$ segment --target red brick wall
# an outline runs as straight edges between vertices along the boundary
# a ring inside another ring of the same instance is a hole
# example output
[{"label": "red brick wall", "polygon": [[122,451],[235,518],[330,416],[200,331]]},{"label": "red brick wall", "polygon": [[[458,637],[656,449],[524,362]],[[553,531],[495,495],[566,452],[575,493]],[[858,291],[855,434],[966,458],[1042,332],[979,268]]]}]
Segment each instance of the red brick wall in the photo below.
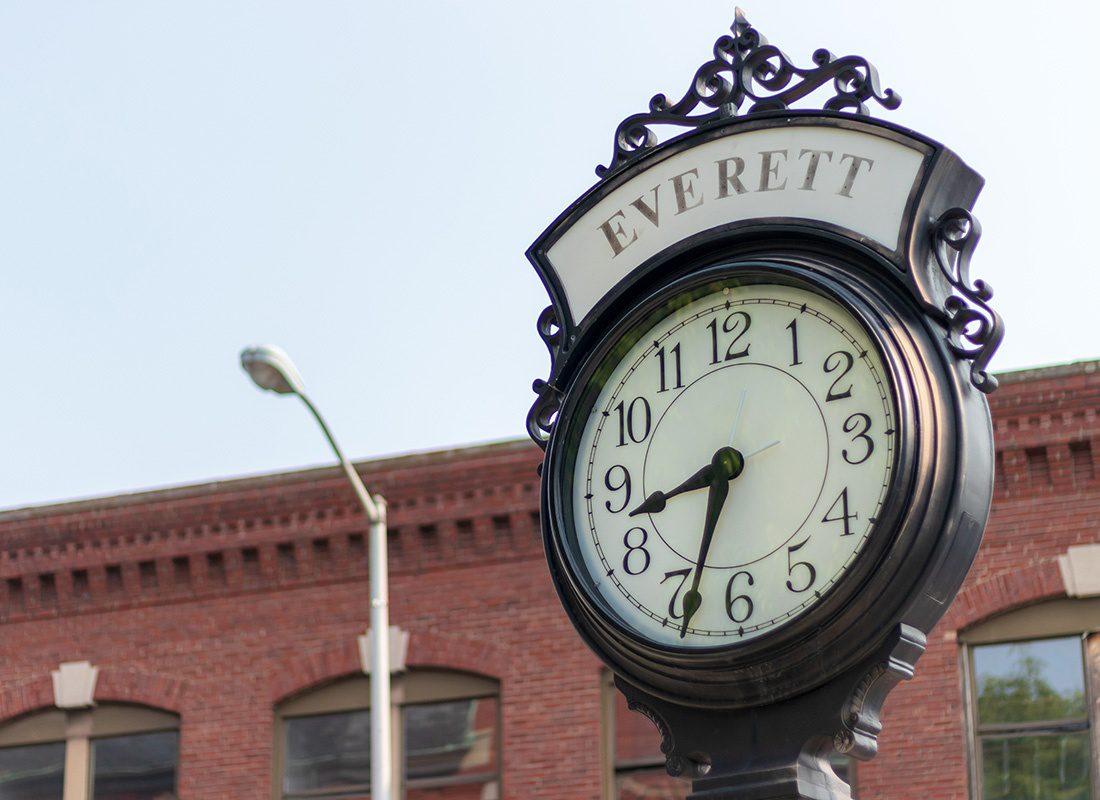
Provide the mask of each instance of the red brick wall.
[{"label": "red brick wall", "polygon": [[[343,477],[337,470],[315,470],[0,514],[0,721],[53,704],[49,673],[62,661],[89,660],[101,669],[96,699],[141,702],[181,714],[181,798],[270,798],[274,707],[282,698],[359,670],[356,638],[367,626],[366,524]],[[520,442],[364,464],[366,483],[390,501],[391,621],[411,632],[409,664],[476,671],[501,681],[504,798],[596,799],[600,792],[600,667],[572,631],[548,579],[537,526],[539,450]],[[880,756],[857,770],[861,797],[891,800],[967,798],[967,772],[960,671],[955,631],[1001,611],[1064,592],[1055,560],[1069,545],[1099,540],[1100,522],[1100,372],[1091,364],[1012,375],[992,398],[999,459],[994,510],[983,548],[959,598],[931,637],[915,679],[897,688],[887,703]]]},{"label": "red brick wall", "polygon": [[929,637],[928,649],[917,665],[915,678],[895,689],[886,703],[879,755],[874,761],[859,765],[857,782],[861,797],[888,800],[961,800],[969,797],[961,666],[956,631],[1015,607],[1065,594],[1056,559],[1071,545],[1100,542],[1100,486],[1095,478],[1100,471],[1100,373],[1097,362],[1005,375],[1000,389],[991,396],[998,467],[992,513],[978,557],[957,599]]},{"label": "red brick wall", "polygon": [[[366,629],[369,614],[364,521],[341,473],[323,470],[0,514],[0,720],[53,704],[50,671],[63,661],[88,660],[101,669],[96,699],[140,702],[178,712],[181,716],[180,792],[182,798],[270,798],[274,705],[289,695],[360,670],[356,637]],[[599,788],[599,666],[575,636],[557,600],[545,567],[537,524],[539,452],[530,444],[518,443],[367,464],[367,484],[390,499],[391,622],[411,632],[408,664],[475,671],[499,679],[504,732],[504,797],[598,798]]]}]

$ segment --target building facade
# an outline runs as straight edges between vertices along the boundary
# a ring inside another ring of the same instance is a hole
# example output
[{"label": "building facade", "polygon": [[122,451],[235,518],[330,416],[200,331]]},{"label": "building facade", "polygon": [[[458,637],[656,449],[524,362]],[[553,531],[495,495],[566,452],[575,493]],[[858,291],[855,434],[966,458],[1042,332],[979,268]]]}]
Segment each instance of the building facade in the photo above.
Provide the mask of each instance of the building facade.
[{"label": "building facade", "polygon": [[[323,468],[0,513],[0,800],[276,799],[369,797],[369,687],[363,638],[369,616],[366,523],[341,472]],[[628,712],[562,612],[544,562],[538,516],[540,450],[525,441],[361,463],[366,484],[389,499],[392,639],[398,671],[394,679],[395,758],[403,797],[416,800],[559,798],[563,800],[682,797],[686,786],[663,775],[655,731],[647,720]],[[992,401],[997,448],[995,505],[981,552],[958,598],[933,633],[914,679],[898,687],[886,703],[880,755],[870,763],[843,764],[858,797],[897,800],[965,798],[1093,800],[1099,796],[1097,718],[1100,694],[1100,547],[1100,361],[1007,374]]]}]

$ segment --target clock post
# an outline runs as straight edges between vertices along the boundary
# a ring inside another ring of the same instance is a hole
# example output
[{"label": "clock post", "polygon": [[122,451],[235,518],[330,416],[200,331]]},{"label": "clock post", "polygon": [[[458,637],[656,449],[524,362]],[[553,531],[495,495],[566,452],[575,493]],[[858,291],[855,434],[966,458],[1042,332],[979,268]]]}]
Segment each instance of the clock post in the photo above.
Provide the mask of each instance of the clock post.
[{"label": "clock post", "polygon": [[[673,104],[662,95],[617,127],[612,161],[596,170],[600,180],[558,217],[527,252],[551,296],[537,328],[552,357],[549,377],[537,382],[527,431],[546,452],[542,468],[542,526],[549,568],[563,605],[584,641],[608,666],[631,708],[653,720],[669,773],[692,779],[695,800],[835,800],[851,796],[828,762],[837,753],[867,760],[876,754],[882,704],[895,684],[912,676],[928,634],[956,593],[980,545],[992,494],[993,448],[987,396],[997,385],[987,366],[1004,333],[987,282],[970,279],[969,262],[981,232],[971,209],[984,181],[953,152],[926,136],[868,116],[869,101],[893,110],[901,101],[864,58],[815,51],[812,67],[797,67],[738,13],[729,35],[720,38],[683,98]],[[817,112],[791,108],[817,91],[832,92]],[[686,130],[661,144],[653,130],[662,126]]]}]

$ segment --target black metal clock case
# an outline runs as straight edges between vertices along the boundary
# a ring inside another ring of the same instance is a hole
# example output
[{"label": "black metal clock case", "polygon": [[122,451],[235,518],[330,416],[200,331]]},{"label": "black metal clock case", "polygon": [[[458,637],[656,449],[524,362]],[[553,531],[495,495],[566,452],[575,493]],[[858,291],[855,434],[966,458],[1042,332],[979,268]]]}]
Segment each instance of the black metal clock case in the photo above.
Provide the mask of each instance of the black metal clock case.
[{"label": "black metal clock case", "polygon": [[[627,679],[680,702],[731,705],[758,705],[805,691],[864,658],[880,644],[882,632],[904,622],[925,631],[943,609],[943,599],[959,584],[979,539],[966,533],[980,530],[989,508],[990,426],[984,402],[949,367],[944,349],[926,332],[920,317],[867,271],[828,242],[799,241],[779,231],[761,232],[757,241],[724,246],[662,273],[680,276],[642,296],[581,359],[567,387],[556,428],[547,448],[543,487],[547,553],[563,603],[593,649]],[[899,422],[893,487],[869,543],[848,576],[814,608],[775,632],[743,645],[720,646],[702,651],[651,645],[617,623],[572,564],[573,531],[568,477],[586,415],[572,412],[604,356],[619,343],[622,334],[669,297],[721,279],[749,280],[772,279],[823,291],[855,312],[877,341],[897,394]],[[983,485],[962,492],[967,474],[986,475]],[[957,535],[940,537],[946,527],[963,528]],[[921,610],[908,608],[916,597]]]},{"label": "black metal clock case", "polygon": [[[612,670],[634,708],[654,718],[672,774],[690,771],[700,792],[723,774],[739,773],[744,790],[715,789],[714,797],[840,797],[827,768],[809,770],[815,789],[797,781],[807,753],[845,752],[868,758],[876,752],[881,702],[897,681],[910,677],[927,635],[958,591],[980,543],[992,496],[993,441],[986,394],[997,386],[986,368],[1004,333],[987,283],[969,279],[969,260],[981,231],[970,211],[983,180],[944,146],[919,134],[863,115],[863,100],[893,97],[879,91],[872,68],[862,96],[828,105],[823,112],[792,112],[781,95],[765,99],[745,91],[762,38],[739,16],[733,34],[716,44],[716,69],[733,69],[725,100],[758,101],[746,116],[732,116],[722,97],[670,104],[658,95],[650,112],[627,119],[617,132],[615,157],[599,182],[560,216],[527,252],[552,298],[537,327],[551,354],[550,376],[533,385],[538,397],[528,418],[528,432],[546,451],[542,471],[542,524],[548,564],[561,601],[582,638]],[[585,418],[575,412],[596,368],[623,335],[672,295],[730,278],[783,282],[814,289],[846,306],[870,333],[884,359],[897,400],[899,424],[892,488],[869,541],[846,576],[811,610],[777,630],[748,642],[705,649],[654,646],[618,623],[573,564],[567,474]],[[584,215],[621,185],[676,155],[723,137],[798,126],[855,131],[898,142],[921,153],[922,165],[908,195],[896,244],[884,244],[839,225],[781,215],[734,220],[670,243],[631,271],[576,319],[561,275],[548,252]],[[653,122],[691,127],[692,131],[658,147],[647,127]],[[701,101],[716,111],[705,116],[684,116]],[[844,61],[826,53],[818,63],[823,71]]]}]

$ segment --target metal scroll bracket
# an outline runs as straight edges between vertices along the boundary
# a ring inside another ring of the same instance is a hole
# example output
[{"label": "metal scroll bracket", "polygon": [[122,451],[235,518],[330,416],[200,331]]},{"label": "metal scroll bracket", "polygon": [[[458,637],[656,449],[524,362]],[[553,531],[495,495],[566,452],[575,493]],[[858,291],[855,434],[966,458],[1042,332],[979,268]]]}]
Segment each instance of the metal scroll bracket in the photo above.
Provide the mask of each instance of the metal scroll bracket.
[{"label": "metal scroll bracket", "polygon": [[947,342],[950,349],[957,357],[970,361],[971,384],[984,393],[991,393],[998,387],[997,379],[986,369],[1004,337],[1004,322],[989,304],[994,294],[991,285],[980,279],[970,282],[970,260],[981,235],[981,227],[977,219],[966,209],[956,207],[945,211],[931,227],[931,249],[940,273],[952,289],[944,301],[942,310],[934,309],[948,328]]}]

